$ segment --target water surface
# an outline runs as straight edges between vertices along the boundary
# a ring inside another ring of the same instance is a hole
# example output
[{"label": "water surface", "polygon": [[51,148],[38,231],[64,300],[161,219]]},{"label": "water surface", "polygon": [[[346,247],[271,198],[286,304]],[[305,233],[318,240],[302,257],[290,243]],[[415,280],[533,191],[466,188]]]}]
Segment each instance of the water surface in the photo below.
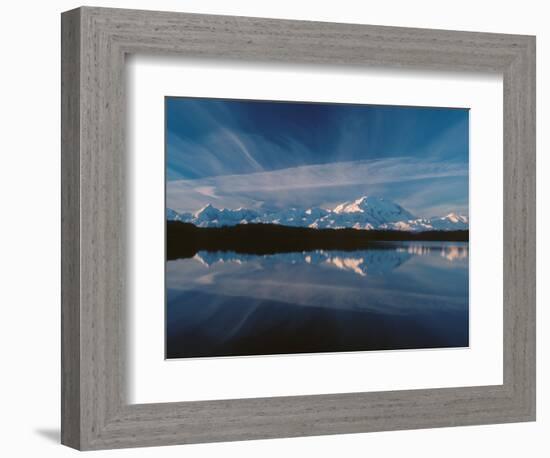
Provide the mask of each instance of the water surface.
[{"label": "water surface", "polygon": [[274,254],[262,256],[222,252],[201,251],[191,258],[168,261],[166,275],[167,296],[166,311],[166,358],[175,358],[405,349],[463,347],[468,345],[468,242],[398,242],[379,244],[365,250],[345,251],[322,250]]}]

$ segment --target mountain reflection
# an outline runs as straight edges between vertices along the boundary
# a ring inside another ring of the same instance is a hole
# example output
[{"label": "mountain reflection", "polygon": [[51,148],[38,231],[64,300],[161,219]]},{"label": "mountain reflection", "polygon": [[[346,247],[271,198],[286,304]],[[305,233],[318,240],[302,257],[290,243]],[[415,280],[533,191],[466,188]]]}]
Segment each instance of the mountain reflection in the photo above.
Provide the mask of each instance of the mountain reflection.
[{"label": "mountain reflection", "polygon": [[192,258],[203,265],[209,267],[219,264],[229,263],[240,264],[255,262],[261,265],[285,264],[308,264],[314,266],[333,268],[353,273],[363,277],[369,275],[378,275],[390,272],[402,265],[414,256],[428,256],[438,255],[450,262],[468,258],[468,244],[456,245],[440,245],[436,243],[428,244],[409,244],[404,245],[394,244],[390,246],[386,245],[377,249],[347,251],[323,250],[283,253],[264,255],[252,255],[226,251],[201,251]]},{"label": "mountain reflection", "polygon": [[249,262],[256,262],[262,265],[285,264],[306,264],[314,266],[328,267],[351,272],[363,276],[370,274],[382,274],[393,270],[411,258],[412,254],[404,251],[380,249],[382,250],[357,250],[352,252],[319,250],[308,252],[281,253],[270,255],[250,255],[231,252],[212,252],[202,251],[196,254],[193,259],[206,266],[211,267],[217,264],[230,263],[241,264]]},{"label": "mountain reflection", "polygon": [[414,255],[425,256],[439,252],[440,256],[451,262],[468,258],[469,254],[469,249],[468,244],[452,245],[447,244],[442,246],[426,244],[409,244],[406,246],[398,247],[396,251],[405,252]]},{"label": "mountain reflection", "polygon": [[467,245],[463,246],[452,246],[445,249],[441,250],[441,256],[452,262],[453,261],[468,258],[469,254],[468,246]]}]

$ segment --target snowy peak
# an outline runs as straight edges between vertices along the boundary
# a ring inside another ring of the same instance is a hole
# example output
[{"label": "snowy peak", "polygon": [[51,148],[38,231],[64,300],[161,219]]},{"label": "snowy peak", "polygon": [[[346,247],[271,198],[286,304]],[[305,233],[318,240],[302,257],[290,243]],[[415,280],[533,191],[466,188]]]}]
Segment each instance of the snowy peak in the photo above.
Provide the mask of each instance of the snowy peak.
[{"label": "snowy peak", "polygon": [[194,217],[203,219],[206,218],[211,218],[212,216],[216,216],[219,214],[219,210],[211,205],[212,204],[208,204],[196,212],[194,213]]},{"label": "snowy peak", "polygon": [[451,213],[443,217],[439,217],[431,218],[430,222],[434,230],[464,230],[468,229],[469,225],[469,220],[467,216],[459,215]]},{"label": "snowy peak", "polygon": [[[338,214],[344,213],[348,213],[365,212],[364,207],[368,206],[368,196],[364,196],[354,201],[346,202],[337,205],[332,211]],[[371,201],[373,200],[371,197]]]},{"label": "snowy peak", "polygon": [[452,223],[461,223],[468,224],[468,217],[456,214],[457,213],[449,213],[449,214],[443,217],[442,219],[444,219]]},{"label": "snowy peak", "polygon": [[174,209],[167,208],[166,211],[166,220],[171,221],[187,221],[194,216],[190,213],[179,213],[173,210]]},{"label": "snowy peak", "polygon": [[175,211],[173,209],[167,208],[166,211],[166,219],[169,221],[176,221],[180,220],[180,215]]},{"label": "snowy peak", "polygon": [[[386,223],[393,222],[410,220],[416,218],[410,213],[397,204],[393,202],[380,197],[370,196],[364,196],[356,200],[343,203],[335,207],[332,212],[343,217],[345,215],[357,220],[355,222],[361,225],[369,224],[375,226]],[[361,215],[356,215],[358,213]]]}]

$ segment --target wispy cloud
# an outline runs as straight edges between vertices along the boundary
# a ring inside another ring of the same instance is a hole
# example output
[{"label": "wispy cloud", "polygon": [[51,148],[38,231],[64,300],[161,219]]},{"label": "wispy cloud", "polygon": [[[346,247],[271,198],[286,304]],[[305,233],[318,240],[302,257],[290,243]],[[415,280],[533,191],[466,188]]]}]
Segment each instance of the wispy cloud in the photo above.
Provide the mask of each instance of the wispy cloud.
[{"label": "wispy cloud", "polygon": [[[351,161],[326,164],[301,166],[272,171],[210,177],[192,180],[176,180],[167,183],[167,203],[169,207],[179,211],[192,211],[203,205],[210,203],[223,207],[249,206],[256,207],[267,202],[279,206],[290,205],[306,199],[305,205],[322,205],[335,199],[350,198],[357,194],[377,193],[387,195],[399,190],[408,182],[431,179],[440,179],[460,177],[467,180],[468,170],[466,164],[423,161],[408,157],[400,157],[388,159]],[[433,201],[433,196],[424,194],[424,199]],[[421,206],[421,202],[415,202],[416,207]]]},{"label": "wispy cloud", "polygon": [[252,167],[258,171],[263,170],[262,166],[256,161],[247,147],[244,142],[240,139],[238,135],[232,132],[228,129],[224,128],[220,130],[236,145],[238,149],[246,159]]}]

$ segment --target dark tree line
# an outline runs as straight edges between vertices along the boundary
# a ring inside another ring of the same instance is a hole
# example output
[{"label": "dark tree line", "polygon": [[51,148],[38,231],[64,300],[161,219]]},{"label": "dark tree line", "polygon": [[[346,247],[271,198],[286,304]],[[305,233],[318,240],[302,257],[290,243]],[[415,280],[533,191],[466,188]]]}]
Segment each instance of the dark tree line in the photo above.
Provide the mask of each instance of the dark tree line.
[{"label": "dark tree line", "polygon": [[382,230],[330,229],[317,229],[301,227],[294,227],[271,224],[245,224],[215,228],[200,228],[192,224],[175,221],[167,221],[166,230],[166,252],[168,260],[192,257],[199,251],[233,251],[239,253],[261,255],[288,252],[309,251],[322,249],[348,251],[368,248],[376,245],[379,249],[384,247],[383,242],[408,241],[469,241],[469,230],[453,231],[436,231],[414,232]]}]

